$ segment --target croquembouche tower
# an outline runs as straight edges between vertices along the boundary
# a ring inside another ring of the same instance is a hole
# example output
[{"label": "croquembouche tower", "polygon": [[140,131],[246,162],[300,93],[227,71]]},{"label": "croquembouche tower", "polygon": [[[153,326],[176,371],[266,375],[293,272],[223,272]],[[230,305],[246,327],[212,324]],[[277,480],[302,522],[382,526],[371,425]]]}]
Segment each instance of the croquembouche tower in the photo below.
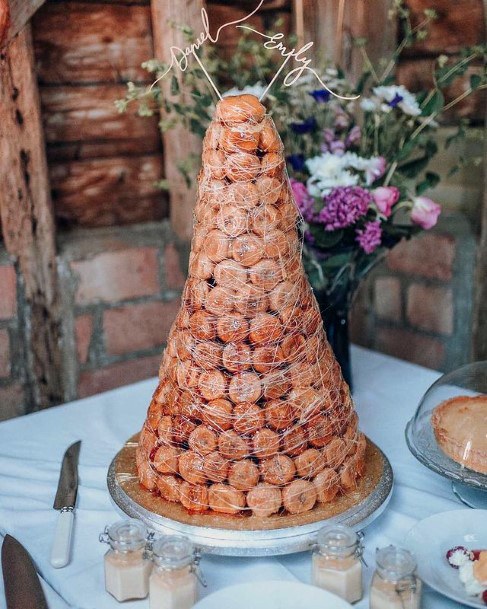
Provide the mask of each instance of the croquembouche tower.
[{"label": "croquembouche tower", "polygon": [[183,294],[181,308],[171,329],[160,369],[159,384],[153,396],[140,436],[136,456],[139,480],[144,487],[160,495],[161,501],[180,503],[191,512],[249,515],[263,519],[281,514],[301,514],[354,489],[365,468],[366,438],[358,431],[358,421],[349,390],[325,336],[319,310],[302,265],[298,213],[287,176],[281,140],[263,105],[252,95],[238,95],[221,99],[205,137],[188,277]]}]

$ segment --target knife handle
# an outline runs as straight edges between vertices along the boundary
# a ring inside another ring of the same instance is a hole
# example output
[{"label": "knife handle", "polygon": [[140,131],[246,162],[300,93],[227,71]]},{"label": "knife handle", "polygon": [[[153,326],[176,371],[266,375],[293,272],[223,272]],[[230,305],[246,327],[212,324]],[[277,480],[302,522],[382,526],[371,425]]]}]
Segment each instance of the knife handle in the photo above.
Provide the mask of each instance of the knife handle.
[{"label": "knife handle", "polygon": [[74,513],[73,508],[63,508],[59,515],[55,531],[50,560],[52,566],[56,568],[61,568],[67,565],[70,560],[71,538],[74,519]]}]

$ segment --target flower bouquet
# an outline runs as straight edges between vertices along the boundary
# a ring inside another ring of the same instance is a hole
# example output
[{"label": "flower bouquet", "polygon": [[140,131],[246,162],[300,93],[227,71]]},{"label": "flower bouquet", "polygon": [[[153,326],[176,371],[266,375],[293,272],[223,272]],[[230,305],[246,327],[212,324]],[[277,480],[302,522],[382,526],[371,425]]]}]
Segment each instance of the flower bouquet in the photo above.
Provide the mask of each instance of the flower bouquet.
[{"label": "flower bouquet", "polygon": [[[356,40],[364,59],[364,70],[357,84],[350,83],[339,68],[327,67],[320,72],[327,89],[317,87],[312,75],[303,77],[292,87],[274,88],[266,98],[266,104],[284,143],[292,187],[303,221],[303,256],[305,267],[319,303],[328,336],[346,377],[350,382],[348,315],[353,296],[362,279],[386,253],[400,241],[436,224],[442,207],[424,194],[438,183],[441,177],[426,168],[439,149],[434,136],[441,115],[468,95],[487,86],[486,73],[472,75],[464,93],[446,104],[444,90],[456,79],[464,76],[471,64],[485,58],[486,49],[479,46],[462,50],[459,60],[441,56],[436,61],[431,89],[413,93],[395,82],[394,69],[403,49],[427,35],[428,24],[435,18],[434,11],[426,10],[422,22],[412,27],[408,10],[400,0],[395,0],[392,16],[402,21],[404,38],[390,59],[383,62],[379,71],[368,58],[365,40]],[[155,103],[161,114],[160,128],[164,131],[182,121],[193,133],[204,134],[209,122],[215,100],[197,64],[182,76],[191,95],[181,96],[182,86],[174,76],[169,96],[156,87],[147,90],[130,84],[126,99],[116,102],[122,111],[134,100],[138,102],[140,114],[152,114]],[[247,92],[260,96],[279,66],[278,58],[245,33],[229,63],[213,55],[205,56],[205,64],[218,86],[226,95]],[[196,172],[189,163],[181,163],[180,168],[189,185]],[[163,73],[168,67],[152,59],[145,67],[156,74]],[[463,135],[465,125],[461,122],[457,132],[446,144]]]}]

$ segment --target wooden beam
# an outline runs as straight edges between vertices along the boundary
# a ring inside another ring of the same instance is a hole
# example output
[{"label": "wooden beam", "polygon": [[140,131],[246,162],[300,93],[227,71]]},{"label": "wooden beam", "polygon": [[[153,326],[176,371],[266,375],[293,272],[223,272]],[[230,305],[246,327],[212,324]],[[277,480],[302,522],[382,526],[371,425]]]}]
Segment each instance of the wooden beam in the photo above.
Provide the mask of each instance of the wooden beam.
[{"label": "wooden beam", "polygon": [[[190,239],[192,234],[193,211],[196,195],[196,189],[187,187],[183,177],[177,167],[179,162],[187,158],[190,153],[201,155],[201,143],[199,139],[179,125],[163,136],[165,167],[165,174],[170,186],[170,216],[173,229],[180,238],[186,241]],[[170,46],[187,47],[187,41],[180,30],[170,26],[174,24],[185,25],[193,28],[196,33],[202,32],[202,27],[200,11],[203,5],[202,0],[151,0],[152,20],[155,57],[163,62],[170,62]],[[168,91],[167,82],[162,84],[164,90]]]},{"label": "wooden beam", "polygon": [[54,226],[36,75],[35,71],[30,26],[26,26],[10,44],[6,53],[0,55],[0,98],[1,118],[0,141],[0,208],[5,246],[10,255],[14,257],[21,275],[27,307],[24,328],[28,363],[26,372],[33,409],[42,408],[63,401],[61,340],[61,311],[57,275]]},{"label": "wooden beam", "polygon": [[0,0],[0,48],[5,47],[24,27],[29,21],[36,11],[44,4],[45,0]]},{"label": "wooden beam", "polygon": [[388,11],[392,4],[392,0],[375,0],[372,10],[370,0],[293,0],[294,8],[295,23],[304,22],[304,42],[314,41],[314,55],[318,66],[326,61],[339,64],[353,81],[357,78],[361,71],[363,61],[358,50],[354,48],[352,44],[353,38],[364,37],[368,39],[367,49],[373,63],[377,62],[381,57],[386,56],[392,51],[396,43],[396,26],[387,19]]}]

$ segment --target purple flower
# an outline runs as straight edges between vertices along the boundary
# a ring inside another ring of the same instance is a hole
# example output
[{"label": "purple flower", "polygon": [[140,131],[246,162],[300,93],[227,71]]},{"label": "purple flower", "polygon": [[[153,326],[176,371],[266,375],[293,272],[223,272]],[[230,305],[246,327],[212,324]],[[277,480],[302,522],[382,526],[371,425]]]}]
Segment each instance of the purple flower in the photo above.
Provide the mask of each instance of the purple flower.
[{"label": "purple flower", "polygon": [[310,223],[314,218],[314,201],[308,192],[305,185],[303,183],[291,178],[290,181],[296,205],[305,220]]},{"label": "purple flower", "polygon": [[336,140],[332,142],[331,142],[329,146],[329,149],[331,153],[337,155],[337,156],[341,156],[344,154],[345,150],[345,143],[341,140]]},{"label": "purple flower", "polygon": [[356,125],[350,130],[350,131],[345,141],[346,145],[347,148],[351,146],[360,142],[361,136],[361,130],[360,126]]},{"label": "purple flower", "polygon": [[306,230],[304,233],[304,240],[310,245],[314,245],[315,243],[315,238],[309,230]]},{"label": "purple flower", "polygon": [[363,229],[357,229],[356,232],[357,235],[356,240],[359,244],[366,254],[370,254],[381,244],[382,232],[380,221],[376,220],[377,221],[370,221],[366,223]]},{"label": "purple flower", "polygon": [[324,198],[325,204],[324,208],[319,213],[317,220],[325,225],[325,229],[330,231],[347,227],[354,223],[367,212],[369,206],[373,201],[372,197],[369,191],[357,186],[350,186],[348,187],[339,187],[334,189]]},{"label": "purple flower", "polygon": [[301,122],[294,122],[290,124],[291,128],[295,133],[300,135],[308,133],[313,131],[316,127],[316,121],[314,117],[310,117],[305,120]]},{"label": "purple flower", "polygon": [[287,160],[291,165],[294,171],[301,171],[304,169],[305,165],[305,158],[303,154],[292,154],[287,157]]},{"label": "purple flower", "polygon": [[324,89],[318,89],[310,92],[309,93],[315,100],[316,102],[320,103],[324,103],[328,101],[330,97],[330,93],[328,90]]},{"label": "purple flower", "polygon": [[397,93],[396,92],[395,96],[386,104],[392,108],[396,108],[401,101],[403,101],[404,97]]}]

